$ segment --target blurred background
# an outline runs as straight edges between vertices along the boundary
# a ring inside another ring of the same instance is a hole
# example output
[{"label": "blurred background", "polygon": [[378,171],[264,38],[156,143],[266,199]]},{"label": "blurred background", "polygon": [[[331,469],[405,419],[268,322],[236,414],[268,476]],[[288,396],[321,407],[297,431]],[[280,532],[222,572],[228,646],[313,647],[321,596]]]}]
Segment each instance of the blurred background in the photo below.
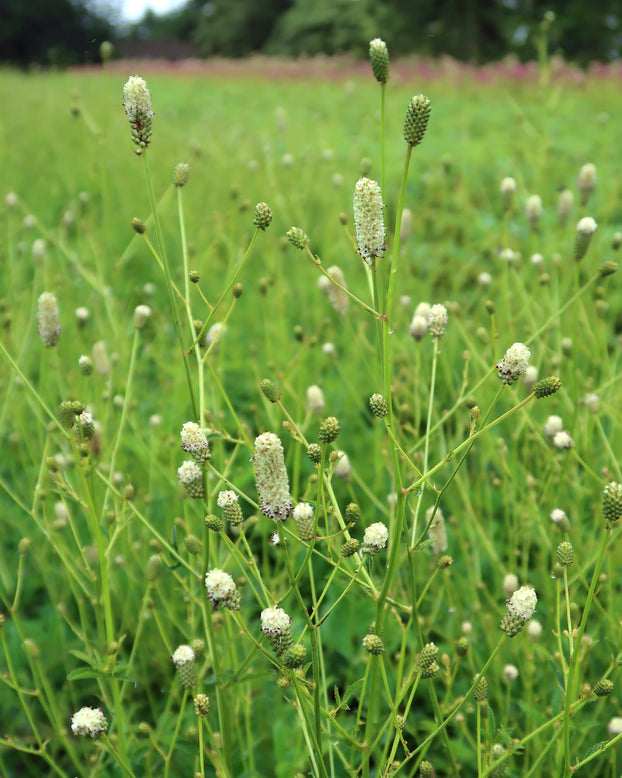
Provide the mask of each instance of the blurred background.
[{"label": "blurred background", "polygon": [[289,56],[347,53],[366,57],[369,39],[379,35],[387,41],[392,56],[449,56],[476,64],[498,60],[512,54],[524,61],[536,57],[535,43],[547,10],[555,14],[555,23],[549,32],[549,51],[582,66],[594,61],[610,62],[619,58],[622,51],[622,6],[619,0],[551,0],[545,5],[539,0],[206,0],[28,0],[0,0],[2,23],[0,27],[0,62],[24,67],[39,66],[61,67],[100,62],[102,41],[112,41],[115,57],[178,59],[190,57],[244,57],[250,54]]}]

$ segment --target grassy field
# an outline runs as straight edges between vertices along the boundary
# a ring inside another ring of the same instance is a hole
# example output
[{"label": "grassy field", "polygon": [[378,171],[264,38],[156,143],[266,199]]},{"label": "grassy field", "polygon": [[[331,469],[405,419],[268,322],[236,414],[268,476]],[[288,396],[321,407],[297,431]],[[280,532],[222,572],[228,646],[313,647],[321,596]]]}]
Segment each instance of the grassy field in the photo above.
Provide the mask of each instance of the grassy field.
[{"label": "grassy field", "polygon": [[[622,237],[619,162],[620,99],[616,73],[492,66],[478,71],[446,62],[398,67],[386,87],[386,106],[369,67],[270,64],[254,61],[244,67],[191,68],[36,74],[0,73],[1,266],[0,495],[3,541],[0,545],[0,775],[118,776],[433,776],[566,776],[569,770],[609,778],[619,777],[622,704],[617,680],[622,655],[619,517],[622,512],[620,425],[622,298],[615,269]],[[381,183],[387,249],[368,266],[358,253],[352,194],[361,177]],[[277,456],[263,472],[256,436],[268,432],[281,437],[291,501],[313,506],[311,528],[296,513],[283,522],[269,517],[261,481],[285,477]],[[155,111],[151,146],[137,157],[123,106],[123,84],[137,71],[146,78]],[[182,424],[205,427],[211,451],[196,483],[181,486]],[[410,98],[421,92],[431,99],[431,115],[426,135],[409,157],[402,130]],[[512,637],[510,596],[525,585],[537,593],[537,610]],[[530,349],[509,386],[502,383],[497,365],[515,342]],[[445,333],[423,332],[435,319],[412,322],[419,304],[443,305],[449,317]],[[233,576],[239,596],[221,597],[204,586],[205,573],[217,569]],[[94,739],[72,733],[72,716],[85,706],[103,712],[82,714]],[[260,614],[278,605],[292,618],[272,628]],[[256,203],[267,202],[273,218],[265,230],[256,228]],[[340,267],[350,298],[322,277]],[[559,377],[562,388],[545,398],[539,379]],[[380,522],[388,531],[387,548],[369,546]],[[295,226],[310,239],[301,251],[286,236]],[[172,184],[177,163],[190,166],[186,185]],[[595,165],[595,187],[578,181],[584,165]],[[509,176],[517,190],[504,202],[499,186]],[[374,393],[386,400],[386,414],[369,410]],[[584,236],[583,257],[578,222],[593,217]],[[200,329],[208,333],[207,343],[192,344]]]}]

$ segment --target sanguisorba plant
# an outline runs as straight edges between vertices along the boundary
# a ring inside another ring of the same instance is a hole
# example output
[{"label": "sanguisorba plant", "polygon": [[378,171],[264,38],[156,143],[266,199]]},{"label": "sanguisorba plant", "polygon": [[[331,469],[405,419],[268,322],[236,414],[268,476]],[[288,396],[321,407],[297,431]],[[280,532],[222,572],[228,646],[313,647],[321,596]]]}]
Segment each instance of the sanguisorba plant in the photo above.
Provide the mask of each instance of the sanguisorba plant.
[{"label": "sanguisorba plant", "polygon": [[[45,762],[51,775],[315,776],[560,775],[597,763],[614,765],[621,727],[588,741],[578,734],[593,705],[612,693],[617,657],[607,664],[589,651],[588,619],[606,607],[615,593],[602,574],[622,513],[622,475],[604,428],[598,430],[608,458],[607,470],[597,474],[583,452],[584,424],[556,374],[538,379],[567,310],[578,317],[587,292],[617,270],[609,261],[585,276],[583,265],[597,222],[588,216],[578,222],[571,272],[558,275],[554,301],[540,321],[521,312],[531,307],[509,243],[515,181],[507,176],[501,186],[505,310],[489,299],[484,308],[489,328],[467,326],[453,301],[417,304],[409,331],[397,331],[406,239],[417,227],[416,208],[406,208],[411,159],[428,132],[432,101],[419,93],[407,104],[403,128],[404,167],[392,209],[386,206],[384,95],[390,69],[386,43],[376,38],[370,44],[371,67],[381,87],[381,184],[365,175],[353,183],[353,234],[344,222],[360,278],[350,291],[342,268],[324,266],[304,228],[294,225],[287,233],[292,266],[303,255],[312,263],[338,319],[354,318],[351,350],[338,355],[328,342],[323,350],[343,374],[347,400],[339,404],[309,377],[303,398],[297,397],[292,378],[299,364],[258,382],[253,402],[265,403],[252,422],[222,378],[217,353],[244,295],[244,272],[257,241],[272,224],[272,209],[262,201],[255,206],[252,237],[212,298],[203,288],[201,274],[189,266],[183,197],[191,170],[182,162],[173,171],[179,232],[178,263],[171,263],[150,170],[154,110],[147,83],[135,75],[124,86],[124,104],[137,154],[144,168],[151,225],[137,218],[131,224],[165,277],[174,334],[164,360],[178,365],[187,399],[171,394],[176,407],[179,450],[148,450],[153,476],[178,487],[180,517],[159,530],[137,483],[118,483],[115,466],[124,448],[133,451],[135,399],[143,390],[135,373],[154,312],[143,303],[135,308],[126,383],[112,437],[102,446],[101,422],[86,402],[68,397],[55,410],[2,342],[0,348],[48,431],[40,481],[56,499],[53,517],[39,494],[25,510],[52,542],[67,584],[61,614],[72,635],[71,654],[81,664],[68,675],[69,691],[57,691],[19,608],[29,543],[21,544],[15,589],[1,597],[19,636],[35,694],[0,629],[7,670],[4,681],[31,730],[30,738],[3,738],[3,747]],[[533,528],[512,525],[518,519],[495,485],[477,480],[478,456],[492,480],[505,478],[514,500],[563,499],[571,479],[583,477],[598,543],[573,544],[573,534],[584,539],[560,507]],[[38,332],[49,357],[62,336],[56,296],[46,290],[38,300]],[[367,409],[360,409],[359,388],[348,381],[349,361],[367,360]],[[82,378],[111,371],[102,347],[78,360]],[[126,556],[127,573],[121,583],[113,563],[119,547],[143,549],[148,538],[148,558]],[[529,198],[530,242],[536,241],[542,203]],[[559,415],[550,414],[542,432],[538,417],[547,402],[573,419],[565,428]],[[507,533],[510,555],[485,523],[485,513]],[[365,414],[365,442],[355,440],[350,416]],[[578,365],[564,371],[577,392],[582,384]],[[477,513],[469,490],[481,491]],[[619,653],[620,630],[608,638]],[[254,310],[254,323],[271,311]],[[492,440],[492,429],[509,438]]]}]

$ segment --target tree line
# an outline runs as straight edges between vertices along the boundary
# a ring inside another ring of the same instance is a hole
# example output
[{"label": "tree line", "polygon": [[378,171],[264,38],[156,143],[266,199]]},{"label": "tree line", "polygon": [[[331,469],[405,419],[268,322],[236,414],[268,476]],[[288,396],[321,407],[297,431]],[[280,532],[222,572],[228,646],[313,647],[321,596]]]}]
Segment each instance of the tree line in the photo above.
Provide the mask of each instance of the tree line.
[{"label": "tree line", "polygon": [[189,0],[177,11],[160,15],[149,10],[139,22],[122,27],[108,8],[91,0],[4,0],[3,23],[0,27],[0,61],[18,64],[62,65],[98,60],[100,41],[137,38],[154,40],[175,39],[192,44],[197,56],[242,57],[252,53],[285,56],[332,54],[345,51],[365,57],[369,40],[379,35],[388,42],[392,57],[416,53],[425,56],[449,55],[463,61],[482,63],[497,60],[512,52],[524,60],[535,58],[538,37],[546,36],[548,50],[583,65],[595,60],[612,61],[622,54],[622,12],[618,0],[600,0],[596,5],[579,0],[551,0],[545,5],[538,0],[234,0]]}]

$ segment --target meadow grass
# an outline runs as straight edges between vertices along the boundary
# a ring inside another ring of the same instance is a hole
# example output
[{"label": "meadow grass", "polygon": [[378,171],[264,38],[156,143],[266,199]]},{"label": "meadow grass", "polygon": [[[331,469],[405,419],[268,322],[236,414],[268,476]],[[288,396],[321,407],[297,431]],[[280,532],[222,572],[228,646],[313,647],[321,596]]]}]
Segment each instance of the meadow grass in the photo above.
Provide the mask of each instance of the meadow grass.
[{"label": "meadow grass", "polygon": [[[0,74],[3,115],[0,150],[6,199],[2,209],[2,408],[0,592],[2,614],[1,775],[258,776],[520,776],[619,775],[620,702],[617,681],[621,654],[618,513],[622,301],[614,261],[621,242],[617,130],[621,119],[616,82],[564,72],[539,84],[491,69],[485,79],[449,66],[429,80],[388,80],[383,111],[380,87],[369,72],[331,81],[265,81],[259,73],[238,79],[144,72],[154,103],[153,141],[136,157],[121,99],[128,73]],[[358,253],[352,212],[355,183],[365,177],[382,183],[387,250],[367,265]],[[179,436],[188,421],[206,428],[211,453],[196,482],[181,486],[177,469],[197,451]],[[422,142],[409,152],[402,133],[409,99],[422,91],[432,100],[431,120]],[[524,625],[506,600],[524,585],[537,592],[537,612]],[[528,370],[521,349],[511,385],[502,384],[497,365],[515,342],[529,346]],[[588,216],[598,224],[583,258],[577,259],[577,222]],[[37,321],[42,293],[53,293],[61,314],[57,339],[53,307]],[[588,163],[597,166],[595,189],[577,189],[579,170]],[[309,503],[282,522],[270,517],[272,500],[287,513],[291,504]],[[562,389],[543,398],[537,380],[559,376]],[[73,720],[97,737],[75,738],[71,717],[85,706],[94,709]],[[564,186],[575,196],[567,214],[557,213]],[[531,195],[541,197],[542,217],[526,217]],[[499,185],[512,176],[517,189],[505,204]],[[282,440],[287,485],[274,437]],[[449,326],[432,329],[445,310]]]}]

